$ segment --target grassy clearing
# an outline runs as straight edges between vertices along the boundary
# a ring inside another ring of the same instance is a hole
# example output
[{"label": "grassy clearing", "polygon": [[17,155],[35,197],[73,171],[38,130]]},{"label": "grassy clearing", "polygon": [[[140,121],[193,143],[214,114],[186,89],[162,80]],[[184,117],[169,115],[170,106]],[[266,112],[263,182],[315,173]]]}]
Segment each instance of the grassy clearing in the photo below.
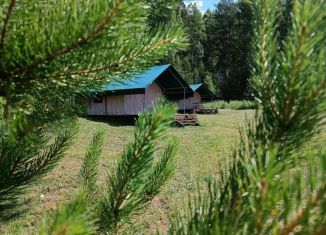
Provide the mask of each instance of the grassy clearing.
[{"label": "grassy clearing", "polygon": [[[230,153],[233,147],[237,142],[239,133],[237,128],[242,126],[246,117],[251,119],[254,114],[254,110],[245,110],[241,111],[231,110],[221,110],[219,114],[210,116],[204,115],[198,115],[201,126],[197,127],[175,128],[170,129],[165,139],[175,136],[180,140],[180,145],[177,157],[177,172],[164,188],[158,197],[155,198],[144,214],[135,217],[135,224],[131,227],[125,228],[122,234],[147,234],[151,233],[157,229],[164,230],[168,228],[168,217],[177,210],[185,205],[188,199],[188,194],[197,194],[198,188],[203,186],[206,178],[211,175],[215,175],[221,171],[230,161]],[[21,225],[25,231],[35,226],[39,221],[40,216],[43,211],[48,210],[53,211],[61,200],[69,199],[77,186],[77,175],[82,161],[82,157],[93,133],[98,127],[106,131],[104,150],[102,154],[101,163],[102,181],[106,175],[106,171],[113,168],[117,158],[123,149],[126,143],[132,139],[133,130],[133,126],[119,126],[101,122],[97,122],[84,119],[79,119],[80,129],[74,144],[63,161],[49,174],[41,180],[34,184],[22,200],[24,205],[22,208],[30,208],[26,213],[9,223],[2,225],[2,232],[13,233],[16,228],[21,229]],[[323,131],[317,142],[326,140],[326,131]]]},{"label": "grassy clearing", "polygon": [[213,101],[215,102],[210,102],[204,103],[204,108],[224,109],[240,110],[253,109],[257,109],[257,103],[253,101],[232,101],[228,102],[224,101]]}]

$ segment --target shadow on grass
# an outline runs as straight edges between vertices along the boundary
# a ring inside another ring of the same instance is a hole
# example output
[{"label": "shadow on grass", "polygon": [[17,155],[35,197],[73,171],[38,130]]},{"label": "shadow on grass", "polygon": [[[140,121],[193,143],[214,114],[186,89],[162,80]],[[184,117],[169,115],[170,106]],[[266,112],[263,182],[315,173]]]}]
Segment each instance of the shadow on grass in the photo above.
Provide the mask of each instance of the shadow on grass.
[{"label": "shadow on grass", "polygon": [[117,126],[115,127],[126,126],[134,126],[136,122],[137,118],[137,116],[86,116],[83,118],[87,118],[85,119],[95,122],[105,123],[111,126]]},{"label": "shadow on grass", "polygon": [[[132,116],[84,116],[82,117],[90,121],[102,123],[105,123],[111,126],[117,127],[128,126],[135,126],[136,121],[138,117],[139,116],[136,115]],[[184,126],[181,126],[177,123],[175,122],[171,124],[172,129],[173,128],[179,128]]]}]

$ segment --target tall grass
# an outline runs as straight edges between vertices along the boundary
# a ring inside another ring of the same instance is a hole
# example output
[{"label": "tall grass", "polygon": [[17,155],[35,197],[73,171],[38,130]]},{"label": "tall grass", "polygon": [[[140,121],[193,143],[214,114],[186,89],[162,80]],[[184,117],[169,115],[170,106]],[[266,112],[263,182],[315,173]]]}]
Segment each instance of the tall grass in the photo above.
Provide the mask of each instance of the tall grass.
[{"label": "tall grass", "polygon": [[256,109],[258,108],[258,104],[256,102],[252,101],[244,100],[246,101],[232,101],[228,102],[224,101],[216,101],[204,103],[203,105],[205,108],[224,109],[242,110],[249,109]]}]

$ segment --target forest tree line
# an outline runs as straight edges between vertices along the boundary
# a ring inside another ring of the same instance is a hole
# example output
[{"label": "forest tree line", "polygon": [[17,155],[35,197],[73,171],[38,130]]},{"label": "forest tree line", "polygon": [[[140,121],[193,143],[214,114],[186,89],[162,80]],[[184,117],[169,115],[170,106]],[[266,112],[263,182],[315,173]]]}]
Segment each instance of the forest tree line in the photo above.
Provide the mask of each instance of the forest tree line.
[{"label": "forest tree line", "polygon": [[[209,10],[202,14],[195,4],[190,4],[186,5],[183,0],[148,0],[151,7],[151,11],[149,17],[149,24],[153,29],[159,25],[180,24],[184,27],[189,38],[189,47],[184,51],[176,53],[172,53],[161,62],[164,63],[171,63],[183,76],[190,84],[194,83],[205,82],[211,90],[215,92],[219,98],[226,100],[236,100],[251,99],[253,92],[250,80],[252,65],[252,39],[253,35],[252,24],[253,17],[251,12],[252,0],[241,0],[237,1],[229,0],[222,0],[215,5],[215,9]],[[279,36],[280,42],[286,38],[288,28],[291,21],[290,15],[293,4],[293,0],[284,0],[280,6],[279,13],[280,26],[279,29]]]}]

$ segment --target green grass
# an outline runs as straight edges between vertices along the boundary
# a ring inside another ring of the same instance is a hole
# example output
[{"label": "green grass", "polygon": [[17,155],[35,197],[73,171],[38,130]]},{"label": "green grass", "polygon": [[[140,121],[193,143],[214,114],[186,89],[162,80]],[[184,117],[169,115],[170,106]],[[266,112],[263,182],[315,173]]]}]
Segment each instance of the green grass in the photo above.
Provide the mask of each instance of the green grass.
[{"label": "green grass", "polygon": [[[130,227],[126,227],[122,234],[149,234],[158,229],[164,232],[168,227],[168,217],[187,203],[188,196],[198,192],[198,186],[202,189],[206,178],[216,175],[230,162],[230,154],[233,148],[237,143],[239,135],[239,127],[243,126],[245,118],[252,118],[256,111],[250,110],[221,110],[218,115],[198,115],[201,127],[171,128],[167,134],[165,140],[173,136],[180,140],[180,145],[177,157],[177,171],[174,176],[163,189],[159,196],[155,198],[144,213],[134,219],[135,223]],[[116,160],[126,144],[132,139],[133,126],[117,126],[102,122],[97,122],[79,118],[80,129],[74,144],[60,164],[48,175],[34,184],[22,199],[25,207],[30,209],[20,217],[6,224],[0,226],[0,232],[6,232],[10,233],[23,228],[25,232],[36,226],[43,211],[53,211],[60,201],[68,199],[78,186],[76,180],[85,150],[93,134],[97,128],[104,129],[106,133],[101,162],[101,180],[106,176],[106,171],[112,169],[115,165]],[[326,141],[326,132],[321,133],[320,141]]]},{"label": "green grass", "polygon": [[224,101],[217,101],[204,103],[204,107],[206,108],[223,109],[242,110],[251,109],[257,109],[258,106],[256,102],[252,101],[248,101],[244,100],[246,101],[232,101],[228,102]]}]

